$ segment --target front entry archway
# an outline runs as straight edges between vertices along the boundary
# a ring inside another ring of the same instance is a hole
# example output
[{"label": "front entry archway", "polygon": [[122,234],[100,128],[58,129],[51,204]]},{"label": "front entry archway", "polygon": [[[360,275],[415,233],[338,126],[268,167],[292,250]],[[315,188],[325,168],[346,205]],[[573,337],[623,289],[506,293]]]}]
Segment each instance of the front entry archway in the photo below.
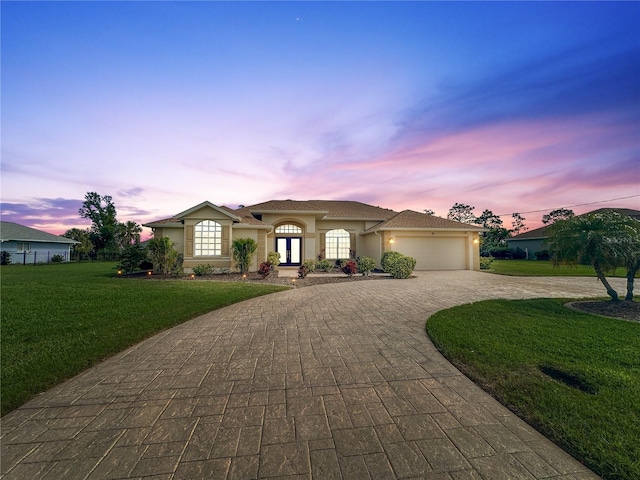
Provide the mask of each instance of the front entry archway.
[{"label": "front entry archway", "polygon": [[276,250],[280,257],[280,266],[300,266],[302,262],[302,237],[276,237]]}]

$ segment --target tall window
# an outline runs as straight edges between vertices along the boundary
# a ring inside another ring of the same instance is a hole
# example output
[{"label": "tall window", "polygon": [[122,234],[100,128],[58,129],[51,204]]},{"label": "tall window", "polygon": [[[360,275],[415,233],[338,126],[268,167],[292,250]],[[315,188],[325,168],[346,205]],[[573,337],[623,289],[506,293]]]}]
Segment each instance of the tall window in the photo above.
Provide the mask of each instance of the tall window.
[{"label": "tall window", "polygon": [[222,239],[222,228],[220,224],[214,221],[206,220],[195,225],[194,231],[195,247],[194,252],[196,256],[210,256],[221,255]]},{"label": "tall window", "polygon": [[286,224],[284,225],[278,226],[275,231],[276,234],[302,234],[302,229],[299,227],[295,225],[290,224]]},{"label": "tall window", "polygon": [[327,259],[348,259],[350,256],[350,234],[344,229],[329,230],[325,235],[325,255]]}]

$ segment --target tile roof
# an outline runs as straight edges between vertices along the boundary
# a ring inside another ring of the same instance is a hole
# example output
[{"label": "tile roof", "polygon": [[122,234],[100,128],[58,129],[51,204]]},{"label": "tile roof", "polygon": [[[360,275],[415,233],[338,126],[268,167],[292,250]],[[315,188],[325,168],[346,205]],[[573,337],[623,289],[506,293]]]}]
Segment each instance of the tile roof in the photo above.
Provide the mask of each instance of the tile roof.
[{"label": "tile roof", "polygon": [[0,224],[0,241],[18,241],[41,242],[54,243],[75,244],[80,242],[64,237],[52,234],[11,222],[2,221]]},{"label": "tile roof", "polygon": [[385,209],[355,201],[313,200],[304,201],[288,200],[273,200],[262,203],[245,207],[252,213],[277,212],[311,212],[320,214],[324,214],[324,218],[330,218],[334,219],[341,218],[345,219],[386,220],[397,214],[393,210]]},{"label": "tile roof", "polygon": [[369,229],[369,230],[390,229],[451,229],[479,231],[484,230],[481,226],[466,224],[451,220],[410,210],[404,210],[393,217]]},{"label": "tile roof", "polygon": [[[483,228],[475,225],[466,224],[410,210],[399,212],[354,201],[318,200],[299,201],[287,199],[289,200],[273,200],[249,206],[244,206],[235,210],[225,206],[216,207],[240,218],[240,225],[263,226],[269,226],[253,216],[273,212],[296,214],[306,213],[316,215],[322,219],[344,219],[382,222],[368,230],[400,228],[413,229],[449,229],[483,231]],[[181,222],[178,218],[173,217],[145,224],[144,226],[152,227]]]}]

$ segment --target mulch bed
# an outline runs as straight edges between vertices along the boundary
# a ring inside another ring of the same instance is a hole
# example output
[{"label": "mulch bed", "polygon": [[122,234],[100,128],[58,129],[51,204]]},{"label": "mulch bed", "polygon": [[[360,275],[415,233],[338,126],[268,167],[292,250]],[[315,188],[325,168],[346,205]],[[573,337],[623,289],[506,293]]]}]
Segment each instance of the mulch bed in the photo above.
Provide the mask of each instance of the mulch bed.
[{"label": "mulch bed", "polygon": [[308,276],[304,279],[296,277],[291,277],[285,276],[281,277],[276,274],[272,274],[264,278],[256,273],[248,273],[244,279],[240,273],[231,273],[229,274],[224,274],[196,277],[192,279],[187,276],[186,280],[206,280],[221,281],[244,282],[282,285],[291,286],[296,288],[301,287],[334,283],[338,283],[373,280],[390,279],[391,277],[387,275],[375,275],[365,276],[358,274],[349,277],[345,275],[343,276],[320,275]]},{"label": "mulch bed", "polygon": [[583,302],[572,302],[566,305],[569,307],[583,312],[621,319],[640,322],[640,302],[620,301],[616,302],[608,301],[585,301]]}]

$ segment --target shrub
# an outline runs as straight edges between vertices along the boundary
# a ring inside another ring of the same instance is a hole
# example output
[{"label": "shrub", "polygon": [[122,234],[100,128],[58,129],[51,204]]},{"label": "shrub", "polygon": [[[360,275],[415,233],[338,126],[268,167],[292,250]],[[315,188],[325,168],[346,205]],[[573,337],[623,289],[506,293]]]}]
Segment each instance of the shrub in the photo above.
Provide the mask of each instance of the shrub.
[{"label": "shrub", "polygon": [[357,265],[357,269],[361,272],[363,276],[368,276],[372,270],[376,269],[376,264],[375,260],[369,257],[363,257],[358,258]]},{"label": "shrub", "polygon": [[549,251],[545,249],[537,252],[535,252],[536,259],[539,260],[548,260],[550,259],[550,255]]},{"label": "shrub", "polygon": [[0,252],[0,265],[7,265],[11,264],[11,256],[9,252],[7,251],[4,251]]},{"label": "shrub", "polygon": [[64,259],[63,255],[60,254],[56,254],[51,257],[51,262],[56,263],[61,263],[65,260]]},{"label": "shrub", "polygon": [[316,270],[320,270],[324,272],[329,272],[331,271],[333,267],[333,263],[331,261],[324,259],[322,259],[316,262]]},{"label": "shrub", "polygon": [[407,256],[403,256],[396,261],[392,267],[390,272],[392,277],[400,279],[405,279],[410,277],[415,267],[416,263],[416,259],[412,257]]},{"label": "shrub", "polygon": [[490,269],[493,262],[493,258],[491,257],[480,257],[480,269],[483,270],[488,270]]},{"label": "shrub", "polygon": [[357,273],[357,265],[355,261],[351,260],[348,260],[342,267],[342,272],[349,276],[351,276]]},{"label": "shrub", "polygon": [[237,264],[237,265],[241,273],[246,274],[248,271],[252,258],[258,247],[257,242],[251,238],[239,238],[232,241],[233,259]]},{"label": "shrub", "polygon": [[201,264],[194,266],[192,269],[194,275],[197,276],[205,276],[212,275],[214,271],[214,269],[212,265],[208,264]]},{"label": "shrub", "polygon": [[[123,248],[117,268],[125,274],[129,274],[141,270],[145,269],[143,263],[148,263],[147,252],[140,244],[133,244]],[[152,264],[149,268],[153,268]]]},{"label": "shrub", "polygon": [[308,269],[308,273],[311,273],[315,272],[316,268],[316,264],[315,260],[306,260],[304,263],[304,264]]},{"label": "shrub", "polygon": [[401,253],[394,251],[387,251],[382,254],[381,260],[381,264],[383,271],[391,274],[390,269],[397,259],[403,256]]},{"label": "shrub", "polygon": [[258,273],[263,279],[269,276],[272,272],[273,268],[272,264],[268,261],[264,262],[262,262],[259,266]]},{"label": "shrub", "polygon": [[308,267],[304,264],[300,266],[298,270],[298,277],[303,279],[306,277],[309,272],[309,271]]},{"label": "shrub", "polygon": [[512,257],[512,253],[511,249],[505,247],[501,247],[499,248],[495,248],[490,250],[489,255],[494,258],[502,260],[507,259],[511,259]]},{"label": "shrub", "polygon": [[523,249],[519,248],[514,248],[516,249],[511,249],[511,254],[513,259],[524,259],[528,258],[526,253]]},{"label": "shrub", "polygon": [[277,252],[275,252],[271,251],[273,252],[268,252],[267,257],[267,262],[271,265],[272,269],[277,269],[277,268],[280,263],[280,254]]},{"label": "shrub", "polygon": [[169,238],[164,236],[162,237],[150,239],[147,245],[148,256],[154,267],[154,270],[161,274],[178,273],[182,268],[182,260],[179,256],[177,251],[173,248],[174,244]]}]

